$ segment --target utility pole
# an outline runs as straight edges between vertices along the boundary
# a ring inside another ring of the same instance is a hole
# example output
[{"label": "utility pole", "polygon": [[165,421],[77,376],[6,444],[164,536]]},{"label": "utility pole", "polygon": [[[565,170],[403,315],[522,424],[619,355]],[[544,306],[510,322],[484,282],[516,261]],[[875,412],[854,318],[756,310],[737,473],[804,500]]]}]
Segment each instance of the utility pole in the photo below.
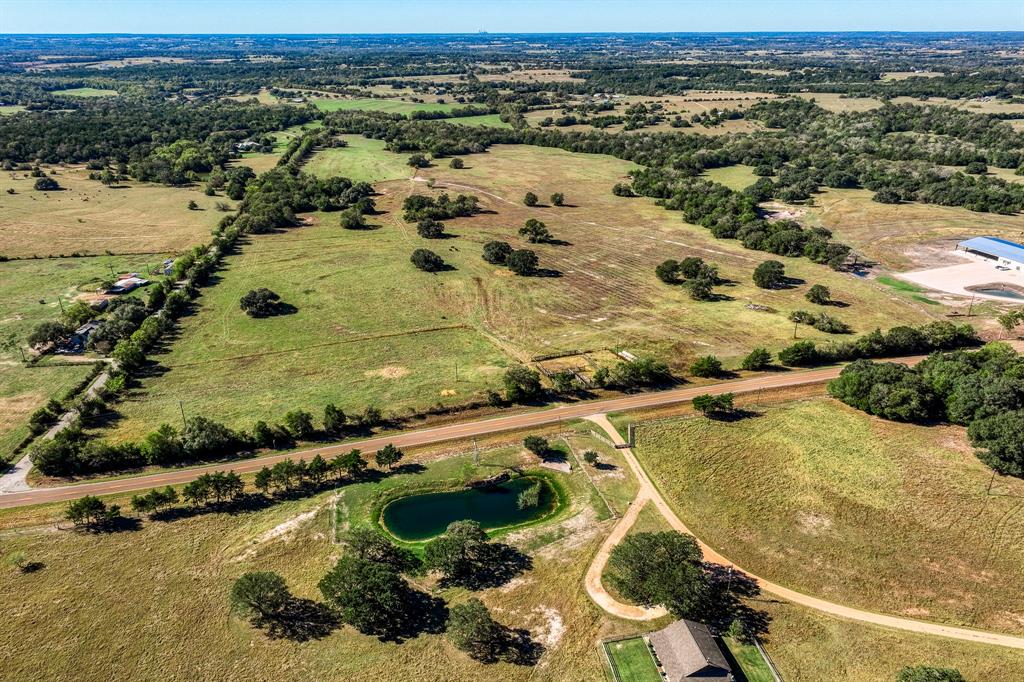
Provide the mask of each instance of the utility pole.
[{"label": "utility pole", "polygon": [[972,295],[972,297],[969,305],[969,309],[967,315],[969,318],[972,314],[973,306],[973,304],[975,300],[975,295]]},{"label": "utility pole", "polygon": [[183,401],[179,400],[179,406],[183,423],[183,428],[187,428],[187,423],[183,407]]},{"label": "utility pole", "polygon": [[793,339],[797,339],[797,334],[799,322],[794,322],[794,326]]},{"label": "utility pole", "polygon": [[27,364],[27,360],[24,351],[24,350],[19,344],[19,350],[21,353],[21,355],[23,362]]},{"label": "utility pole", "polygon": [[458,373],[458,363],[456,359],[455,364],[455,382],[459,382]]},{"label": "utility pole", "polygon": [[112,264],[108,263],[108,267],[110,270],[113,279],[116,280],[117,278],[116,274],[115,274],[113,269]]},{"label": "utility pole", "polygon": [[60,295],[58,293],[57,298],[58,302],[61,308],[63,315],[65,312],[65,308],[64,308],[62,299]]}]

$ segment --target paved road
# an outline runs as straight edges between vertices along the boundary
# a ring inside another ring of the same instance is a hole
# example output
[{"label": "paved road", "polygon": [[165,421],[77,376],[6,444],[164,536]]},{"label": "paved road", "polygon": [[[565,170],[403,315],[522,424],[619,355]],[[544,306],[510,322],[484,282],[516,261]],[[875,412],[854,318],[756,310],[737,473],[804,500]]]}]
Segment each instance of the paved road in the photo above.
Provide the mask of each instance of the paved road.
[{"label": "paved road", "polygon": [[[401,433],[289,453],[170,471],[121,479],[0,494],[0,509],[75,499],[87,494],[94,495],[139,491],[159,486],[183,484],[204,473],[219,470],[230,470],[242,473],[257,471],[264,466],[289,458],[310,458],[318,453],[328,457],[356,448],[372,452],[391,442],[398,447],[409,447],[546,425],[563,420],[583,417],[594,414],[668,405],[688,401],[697,395],[708,393],[748,393],[760,390],[806,385],[824,382],[836,377],[841,368],[831,367],[820,369],[784,372],[751,378],[722,382],[707,386],[683,388],[573,404],[512,415]],[[919,358],[907,358],[902,361],[913,362]]]},{"label": "paved road", "polygon": [[[968,629],[870,612],[837,604],[803,594],[751,574],[738,566],[698,539],[699,544],[706,560],[742,571],[757,582],[761,589],[794,603],[846,619],[917,633],[1019,649],[1024,649],[1024,638],[1010,635]],[[665,614],[663,609],[644,609],[616,601],[601,585],[601,576],[611,550],[626,534],[644,504],[649,502],[655,505],[662,515],[676,531],[693,535],[664,499],[629,448],[619,449],[639,483],[637,496],[627,514],[623,516],[597,554],[587,572],[585,583],[588,593],[597,604],[614,615],[635,620],[648,620]],[[615,443],[624,444],[624,440],[603,413],[586,417],[602,428]]]}]

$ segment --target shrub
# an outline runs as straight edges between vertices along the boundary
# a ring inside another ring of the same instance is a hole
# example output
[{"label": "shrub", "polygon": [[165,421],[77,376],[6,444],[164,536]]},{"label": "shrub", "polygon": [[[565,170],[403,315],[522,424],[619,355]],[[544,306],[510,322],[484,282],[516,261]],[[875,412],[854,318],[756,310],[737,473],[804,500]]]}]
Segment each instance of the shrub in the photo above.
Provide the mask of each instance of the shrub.
[{"label": "shrub", "polygon": [[695,376],[705,378],[711,378],[719,376],[722,372],[723,368],[722,362],[716,357],[711,355],[699,357],[690,367],[690,373]]},{"label": "shrub", "polygon": [[780,287],[785,281],[785,273],[783,263],[773,260],[769,260],[761,263],[755,268],[753,275],[753,281],[757,287],[768,289],[772,289]]},{"label": "shrub", "polygon": [[506,264],[513,273],[522,276],[534,275],[537,271],[539,260],[534,252],[526,249],[512,251],[507,257]]},{"label": "shrub", "polygon": [[741,362],[741,369],[749,371],[758,371],[766,369],[770,367],[772,362],[772,354],[766,349],[762,347],[758,347],[751,351]]},{"label": "shrub", "polygon": [[551,195],[550,200],[552,205],[560,207],[564,205],[565,201],[564,194],[560,192],[556,192]]},{"label": "shrub", "polygon": [[431,218],[424,218],[417,222],[417,233],[420,237],[430,239],[440,238],[444,233],[445,226],[441,223]]},{"label": "shrub", "polygon": [[541,436],[531,435],[523,439],[523,446],[532,453],[538,456],[544,456],[548,451],[550,446],[547,440]]},{"label": "shrub", "polygon": [[39,177],[34,183],[33,188],[38,191],[52,191],[61,189],[59,183],[51,177]]},{"label": "shrub", "polygon": [[457,158],[452,158],[448,166],[453,169],[461,169],[465,168],[463,159],[456,157]]},{"label": "shrub", "polygon": [[829,289],[823,285],[819,284],[814,284],[805,295],[806,300],[817,305],[827,305],[831,303],[831,294]]},{"label": "shrub", "polygon": [[507,242],[497,241],[490,241],[485,244],[483,248],[483,259],[489,263],[500,265],[506,264],[508,257],[513,251],[512,247]]},{"label": "shrub", "polygon": [[536,194],[532,192],[527,192],[524,197],[523,201],[525,205],[529,207],[533,207],[537,205],[539,200]]},{"label": "shrub", "polygon": [[427,272],[436,272],[445,268],[445,262],[441,257],[432,251],[425,249],[416,249],[411,255],[410,260],[415,267]]}]

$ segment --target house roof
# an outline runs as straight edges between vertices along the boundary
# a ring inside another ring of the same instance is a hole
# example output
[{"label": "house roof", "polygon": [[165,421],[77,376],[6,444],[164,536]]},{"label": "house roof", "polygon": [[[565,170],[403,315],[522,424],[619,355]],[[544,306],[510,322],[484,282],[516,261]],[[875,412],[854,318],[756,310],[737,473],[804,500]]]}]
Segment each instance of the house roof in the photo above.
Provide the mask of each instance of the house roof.
[{"label": "house roof", "polygon": [[1014,242],[999,238],[998,237],[977,237],[959,242],[958,246],[963,248],[981,252],[990,255],[1024,263],[1024,245],[1018,244]]},{"label": "house roof", "polygon": [[731,679],[731,669],[721,650],[705,625],[687,620],[680,620],[648,636],[669,682],[691,679]]}]

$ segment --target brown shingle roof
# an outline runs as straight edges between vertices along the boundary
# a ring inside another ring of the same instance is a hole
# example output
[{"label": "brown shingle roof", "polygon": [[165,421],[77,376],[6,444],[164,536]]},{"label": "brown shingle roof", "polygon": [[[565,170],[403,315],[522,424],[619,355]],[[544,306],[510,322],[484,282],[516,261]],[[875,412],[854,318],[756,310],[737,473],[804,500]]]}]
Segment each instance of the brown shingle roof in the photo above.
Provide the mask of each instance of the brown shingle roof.
[{"label": "brown shingle roof", "polygon": [[648,636],[669,682],[692,679],[732,679],[731,669],[722,652],[706,626],[689,620],[680,620]]}]

